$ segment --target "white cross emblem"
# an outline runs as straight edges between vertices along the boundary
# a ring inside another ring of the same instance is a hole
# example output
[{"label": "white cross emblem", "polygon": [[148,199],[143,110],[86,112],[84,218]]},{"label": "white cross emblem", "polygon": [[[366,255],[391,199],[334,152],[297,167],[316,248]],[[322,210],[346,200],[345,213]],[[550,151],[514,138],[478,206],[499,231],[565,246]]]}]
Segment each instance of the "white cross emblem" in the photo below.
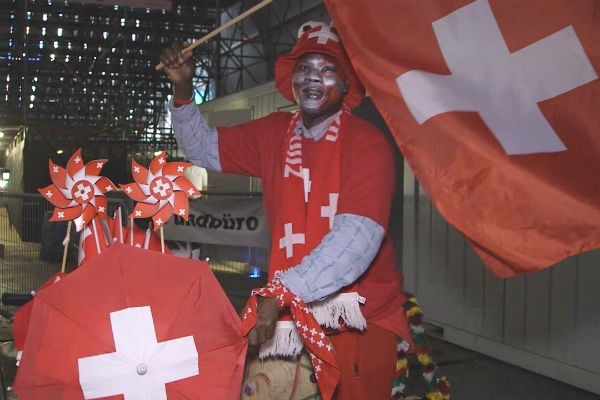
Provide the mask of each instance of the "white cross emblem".
[{"label": "white cross emblem", "polygon": [[135,215],[136,217],[140,217],[142,214],[142,212],[138,210],[139,211],[135,211]]},{"label": "white cross emblem", "polygon": [[184,167],[182,166],[178,166],[177,168],[177,172],[182,172],[184,171]]},{"label": "white cross emblem", "polygon": [[336,34],[331,31],[331,27],[327,25],[322,25],[318,31],[313,32],[309,33],[308,38],[312,38],[317,37],[317,44],[327,44],[328,40],[333,40],[331,41],[339,42],[339,38]]},{"label": "white cross emblem", "polygon": [[160,165],[164,164],[165,161],[164,158],[160,157],[162,158],[159,158],[158,162],[160,163],[158,164],[162,164]]},{"label": "white cross emblem", "polygon": [[60,219],[64,218],[64,212],[58,212],[57,215],[58,218]]},{"label": "white cross emblem", "polygon": [[182,216],[186,214],[186,210],[184,209],[180,209],[178,214]]},{"label": "white cross emblem", "polygon": [[74,160],[74,162],[78,164],[79,163],[81,162],[81,159],[78,155]]},{"label": "white cross emblem", "polygon": [[99,208],[98,206],[98,212],[102,213],[105,212],[105,207],[100,206]]},{"label": "white cross emblem", "polygon": [[284,226],[284,235],[279,241],[279,248],[281,249],[286,248],[286,258],[291,258],[293,255],[293,245],[298,244],[305,244],[305,234],[293,234],[292,223],[285,223]]},{"label": "white cross emblem", "polygon": [[168,194],[168,189],[170,189],[170,188],[169,184],[161,180],[160,179],[152,189],[155,194],[159,194],[159,196],[164,197]]},{"label": "white cross emblem", "polygon": [[159,226],[163,224],[163,222],[161,218],[159,218],[156,220],[156,224],[159,225]]},{"label": "white cross emblem", "polygon": [[333,226],[334,218],[336,214],[339,195],[338,193],[329,193],[329,206],[321,206],[321,217],[328,218],[329,220],[329,228],[331,229]]},{"label": "white cross emblem", "polygon": [[195,190],[191,188],[187,191],[190,197],[191,196],[195,193]]},{"label": "white cross emblem", "polygon": [[112,190],[112,188],[109,184],[107,187],[106,185],[105,191],[107,191],[107,192]]},{"label": "white cross emblem", "polygon": [[90,198],[89,194],[92,190],[89,186],[85,185],[81,183],[77,185],[77,190],[74,194],[75,198],[80,198],[84,201],[86,201]]},{"label": "white cross emblem", "polygon": [[141,172],[140,171],[140,167],[139,166],[135,166],[134,168],[134,172],[137,173]]},{"label": "white cross emblem", "polygon": [[396,81],[410,111],[420,125],[438,114],[454,111],[477,111],[508,155],[565,151],[566,147],[542,113],[537,103],[565,93],[598,78],[572,26],[567,27],[511,54],[487,0],[478,0],[434,22],[433,28],[451,75],[440,75],[418,70],[409,71],[399,76]]},{"label": "white cross emblem", "polygon": [[110,317],[116,352],[78,359],[79,373],[79,380],[85,399],[124,395],[125,400],[167,400],[165,384],[194,376],[199,374],[197,349],[192,335],[158,343],[150,306],[134,307],[110,313]]},{"label": "white cross emblem", "polygon": [[133,189],[129,186],[127,187],[125,188],[127,189],[125,189],[127,193],[131,193]]},{"label": "white cross emblem", "polygon": [[98,162],[96,165],[97,168],[100,169],[103,167],[103,163]]},{"label": "white cross emblem", "polygon": [[50,198],[54,195],[53,194],[50,190],[46,192],[46,196],[49,198]]},{"label": "white cross emblem", "polygon": [[54,166],[53,169],[53,173],[57,173],[59,172],[59,168],[58,166]]}]

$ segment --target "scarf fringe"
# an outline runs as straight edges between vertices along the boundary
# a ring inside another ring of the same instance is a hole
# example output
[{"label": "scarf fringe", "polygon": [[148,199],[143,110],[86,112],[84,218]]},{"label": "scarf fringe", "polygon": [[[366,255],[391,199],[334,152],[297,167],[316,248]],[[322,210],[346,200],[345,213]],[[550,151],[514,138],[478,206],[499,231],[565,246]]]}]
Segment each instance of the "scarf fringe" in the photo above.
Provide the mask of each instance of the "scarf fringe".
[{"label": "scarf fringe", "polygon": [[302,339],[297,330],[293,321],[278,321],[276,325],[275,333],[272,339],[264,343],[261,347],[259,353],[259,358],[264,358],[272,356],[297,357],[300,353],[304,346]]},{"label": "scarf fringe", "polygon": [[362,331],[367,328],[367,323],[360,309],[360,305],[367,301],[356,292],[349,292],[347,293],[341,293],[323,300],[314,302],[308,305],[318,323],[322,326],[333,329],[341,328],[340,319],[344,322],[345,326]]}]

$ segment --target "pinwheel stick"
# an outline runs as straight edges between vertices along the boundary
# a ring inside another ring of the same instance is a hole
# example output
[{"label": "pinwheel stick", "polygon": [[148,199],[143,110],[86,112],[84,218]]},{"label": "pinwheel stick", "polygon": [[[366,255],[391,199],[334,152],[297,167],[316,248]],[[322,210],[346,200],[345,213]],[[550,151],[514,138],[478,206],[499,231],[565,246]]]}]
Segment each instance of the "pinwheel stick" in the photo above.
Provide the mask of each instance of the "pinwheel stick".
[{"label": "pinwheel stick", "polygon": [[[251,8],[234,18],[202,37],[196,40],[190,45],[182,50],[182,54],[190,51],[196,47],[206,42],[226,29],[242,20],[257,11],[271,3],[274,0],[264,0]],[[154,67],[156,71],[160,70],[165,66],[162,62]]]},{"label": "pinwheel stick", "polygon": [[165,251],[164,236],[164,230],[162,226],[160,228],[161,246],[161,251],[164,255]]},{"label": "pinwheel stick", "polygon": [[68,222],[66,234],[65,238],[63,242],[64,247],[63,251],[63,255],[61,268],[61,272],[65,274],[66,265],[66,261],[67,255],[70,239],[70,234],[72,225],[72,221],[70,219]]}]

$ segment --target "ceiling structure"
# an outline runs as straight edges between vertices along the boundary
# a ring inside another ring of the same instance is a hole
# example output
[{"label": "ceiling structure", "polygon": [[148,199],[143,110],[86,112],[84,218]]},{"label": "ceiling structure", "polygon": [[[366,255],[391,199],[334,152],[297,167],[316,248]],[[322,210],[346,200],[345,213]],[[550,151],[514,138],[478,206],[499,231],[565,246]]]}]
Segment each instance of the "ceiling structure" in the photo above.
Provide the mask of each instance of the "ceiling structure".
[{"label": "ceiling structure", "polygon": [[[255,0],[3,0],[0,4],[0,128],[26,126],[29,134],[44,136],[47,141],[63,141],[73,137],[124,142],[134,151],[159,146],[165,147],[174,146],[167,114],[166,102],[171,90],[167,76],[154,68],[163,49],[174,41],[187,41],[200,37],[259,2]],[[298,26],[309,19],[322,18],[324,10],[321,0],[275,0],[272,4],[226,31],[216,39],[197,48],[194,53],[198,63],[195,79],[196,101],[202,102],[269,81],[273,78],[273,65],[277,55],[288,50],[294,43]],[[143,5],[152,2],[170,4],[170,9],[138,8],[130,5]]]}]

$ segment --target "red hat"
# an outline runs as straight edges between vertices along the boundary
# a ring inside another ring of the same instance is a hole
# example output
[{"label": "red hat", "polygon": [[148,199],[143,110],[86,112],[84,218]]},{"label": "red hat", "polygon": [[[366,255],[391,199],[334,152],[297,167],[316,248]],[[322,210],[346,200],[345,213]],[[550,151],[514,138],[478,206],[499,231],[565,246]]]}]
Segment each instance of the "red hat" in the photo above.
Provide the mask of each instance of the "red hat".
[{"label": "red hat", "polygon": [[298,35],[299,38],[292,51],[279,57],[276,62],[275,69],[275,75],[276,87],[285,98],[295,103],[292,88],[292,78],[296,65],[297,59],[303,55],[309,53],[318,53],[330,55],[336,59],[341,67],[344,71],[349,81],[348,91],[344,98],[344,105],[350,109],[353,109],[361,103],[365,94],[365,89],[357,76],[341,43],[338,33],[334,27],[320,22],[307,22],[300,27]]}]

